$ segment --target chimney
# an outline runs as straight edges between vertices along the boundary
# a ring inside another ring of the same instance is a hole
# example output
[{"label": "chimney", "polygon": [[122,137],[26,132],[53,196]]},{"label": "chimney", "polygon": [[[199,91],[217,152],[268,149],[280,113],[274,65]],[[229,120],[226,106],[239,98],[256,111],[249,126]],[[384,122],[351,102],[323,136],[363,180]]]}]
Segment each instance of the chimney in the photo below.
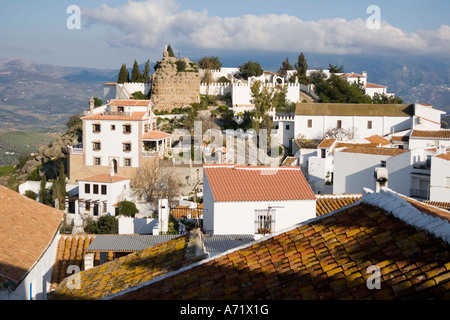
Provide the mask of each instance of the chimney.
[{"label": "chimney", "polygon": [[367,71],[362,71],[362,75],[366,77],[367,77]]},{"label": "chimney", "polygon": [[90,114],[92,115],[94,110],[94,106],[95,102],[93,98],[90,100]]}]

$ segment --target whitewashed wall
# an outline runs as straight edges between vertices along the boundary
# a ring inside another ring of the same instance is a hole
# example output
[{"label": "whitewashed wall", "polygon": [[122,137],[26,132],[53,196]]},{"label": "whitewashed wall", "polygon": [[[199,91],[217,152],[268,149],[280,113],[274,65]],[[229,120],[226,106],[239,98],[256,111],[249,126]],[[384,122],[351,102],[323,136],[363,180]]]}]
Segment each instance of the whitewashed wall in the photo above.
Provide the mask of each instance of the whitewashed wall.
[{"label": "whitewashed wall", "polygon": [[154,228],[158,222],[158,219],[144,218],[136,218],[126,217],[120,216],[118,220],[119,222],[119,234],[151,234]]},{"label": "whitewashed wall", "polygon": [[432,157],[431,162],[431,167],[430,190],[430,201],[441,201],[446,202],[450,201],[450,161],[442,159],[436,157]]}]

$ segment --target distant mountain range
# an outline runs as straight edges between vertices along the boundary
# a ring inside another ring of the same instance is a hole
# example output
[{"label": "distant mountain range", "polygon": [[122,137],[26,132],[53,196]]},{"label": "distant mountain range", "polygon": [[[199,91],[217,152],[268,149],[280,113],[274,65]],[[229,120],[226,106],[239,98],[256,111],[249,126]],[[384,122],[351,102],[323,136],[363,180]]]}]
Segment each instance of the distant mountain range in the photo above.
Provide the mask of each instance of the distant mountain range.
[{"label": "distant mountain range", "polygon": [[[116,82],[120,65],[115,69],[97,69],[77,67],[62,67],[37,63],[23,58],[13,58],[11,59],[0,59],[0,132],[12,130],[35,130],[55,132],[65,131],[65,124],[70,115],[79,114],[88,108],[88,102],[92,96],[103,99],[103,82]],[[305,53],[310,69],[328,68],[329,64],[343,66],[345,72],[357,72],[368,71],[368,81],[388,86],[388,92],[393,92],[398,96],[402,97],[405,103],[423,102],[432,104],[436,108],[450,112],[450,58],[408,57],[398,57],[335,55],[322,55]],[[224,67],[236,67],[250,60],[257,61],[268,71],[277,71],[282,62],[288,57],[291,64],[294,65],[298,56],[290,53],[244,52],[235,53],[223,51],[219,57]],[[192,61],[197,61],[201,58],[189,57]],[[154,63],[150,63],[152,73]],[[143,63],[139,69],[145,68]]]}]

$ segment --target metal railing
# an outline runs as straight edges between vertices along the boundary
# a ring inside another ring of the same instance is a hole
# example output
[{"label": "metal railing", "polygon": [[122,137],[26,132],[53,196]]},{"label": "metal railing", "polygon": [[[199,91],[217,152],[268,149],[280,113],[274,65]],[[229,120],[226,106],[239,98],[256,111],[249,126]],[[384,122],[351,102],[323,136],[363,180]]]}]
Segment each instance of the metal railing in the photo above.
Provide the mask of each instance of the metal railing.
[{"label": "metal railing", "polygon": [[427,189],[419,189],[411,188],[410,191],[410,195],[411,197],[415,197],[421,199],[428,200],[429,196],[428,191]]}]

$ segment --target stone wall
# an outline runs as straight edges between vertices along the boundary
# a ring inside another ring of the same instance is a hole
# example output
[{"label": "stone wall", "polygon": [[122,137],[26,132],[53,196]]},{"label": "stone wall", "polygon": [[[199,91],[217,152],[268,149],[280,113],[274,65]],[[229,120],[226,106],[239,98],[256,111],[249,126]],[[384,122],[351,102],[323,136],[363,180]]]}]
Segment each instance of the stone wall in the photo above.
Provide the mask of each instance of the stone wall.
[{"label": "stone wall", "polygon": [[[165,52],[163,60],[157,62],[157,66],[155,71],[152,76],[152,87],[151,98],[154,110],[165,111],[170,111],[176,108],[180,108],[190,104],[200,102],[200,76],[198,70],[194,69],[194,64],[186,58],[180,59],[173,57],[168,57]],[[177,66],[176,61],[181,60],[186,62],[186,70],[183,72],[177,72]]]}]

